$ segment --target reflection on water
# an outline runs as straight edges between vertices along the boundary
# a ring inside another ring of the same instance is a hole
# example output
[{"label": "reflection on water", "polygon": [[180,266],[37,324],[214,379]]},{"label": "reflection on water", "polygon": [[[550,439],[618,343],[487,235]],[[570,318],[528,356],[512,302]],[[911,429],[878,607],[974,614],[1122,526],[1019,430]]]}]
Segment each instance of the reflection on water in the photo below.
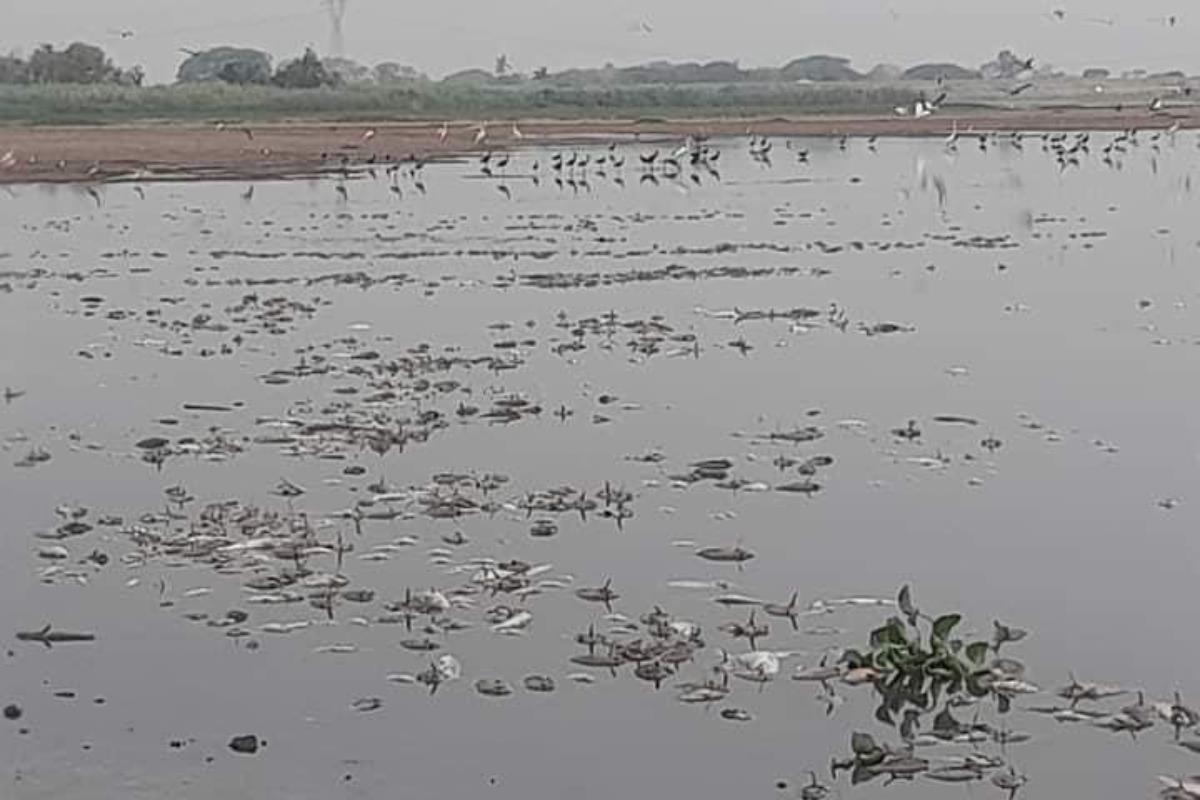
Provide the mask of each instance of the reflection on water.
[{"label": "reflection on water", "polygon": [[[1089,723],[1157,702],[1200,695],[1191,667],[1200,650],[1190,637],[1197,437],[1191,376],[1196,373],[1194,134],[1110,143],[1113,138],[931,141],[775,141],[767,162],[738,141],[712,143],[721,157],[642,165],[650,149],[524,150],[503,163],[434,164],[311,183],[171,186],[21,187],[0,198],[0,305],[4,534],[0,539],[0,584],[8,639],[0,701],[22,712],[0,728],[6,797],[418,797],[819,796],[925,797],[971,791],[1078,796],[1152,796],[1156,775],[1194,772],[1168,721],[1134,738]],[[994,618],[1030,631],[1017,646],[1031,694],[1013,690],[1009,713],[966,706],[888,725],[876,718],[883,693],[843,649],[866,647],[906,582],[928,607],[961,613],[964,640],[991,640]],[[849,773],[902,741],[935,738],[889,759],[885,779],[851,787]],[[989,718],[988,773],[969,759],[975,714]],[[1129,692],[1112,699],[1055,695],[1073,673],[1076,694],[1102,680]],[[95,642],[42,642],[49,633],[95,633]],[[246,733],[259,737],[254,755],[228,748]]]}]

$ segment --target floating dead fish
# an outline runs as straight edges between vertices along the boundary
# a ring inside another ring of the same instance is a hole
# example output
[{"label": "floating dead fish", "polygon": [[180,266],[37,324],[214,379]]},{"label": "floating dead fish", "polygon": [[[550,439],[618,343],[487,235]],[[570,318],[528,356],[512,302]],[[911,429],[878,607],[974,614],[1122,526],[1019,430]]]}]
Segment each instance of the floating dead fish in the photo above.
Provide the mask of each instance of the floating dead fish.
[{"label": "floating dead fish", "polygon": [[351,704],[351,708],[356,711],[362,713],[368,713],[377,710],[383,706],[383,702],[381,698],[375,697],[365,697],[357,699]]},{"label": "floating dead fish", "polygon": [[980,422],[976,419],[971,417],[955,415],[936,415],[932,417],[933,421],[944,424],[955,424],[973,426],[977,426]]},{"label": "floating dead fish", "polygon": [[554,680],[548,676],[535,674],[527,676],[523,679],[523,685],[529,691],[542,693],[553,692],[556,688]]},{"label": "floating dead fish", "polygon": [[569,659],[571,663],[581,666],[614,670],[624,664],[624,660],[618,655],[611,653],[606,654],[596,653],[588,653],[573,656]]},{"label": "floating dead fish", "polygon": [[89,633],[61,631],[53,630],[49,624],[39,630],[18,632],[15,637],[21,641],[39,642],[49,649],[53,644],[62,643],[89,642],[96,640],[95,634]]},{"label": "floating dead fish", "polygon": [[512,686],[502,679],[496,678],[491,679],[481,678],[476,681],[474,685],[477,692],[485,696],[494,697],[504,697],[512,694],[513,690]]},{"label": "floating dead fish", "polygon": [[704,591],[729,589],[732,585],[725,581],[714,581],[683,579],[671,580],[667,582],[667,586],[675,589]]},{"label": "floating dead fish", "polygon": [[527,628],[532,621],[533,617],[532,613],[525,611],[521,611],[504,620],[493,625],[492,630],[498,633],[516,633]]},{"label": "floating dead fish", "polygon": [[702,559],[717,562],[723,562],[742,563],[754,558],[753,553],[738,546],[732,547],[711,546],[698,549],[695,554]]},{"label": "floating dead fish", "polygon": [[426,637],[419,639],[405,639],[400,641],[400,646],[405,649],[416,652],[431,652],[440,649],[442,645]]},{"label": "floating dead fish", "polygon": [[759,599],[750,596],[733,593],[731,594],[724,594],[714,598],[714,602],[728,607],[739,606],[753,606],[762,605],[763,601]]},{"label": "floating dead fish", "polygon": [[285,623],[273,622],[260,625],[259,630],[264,633],[285,634],[306,628],[311,624],[308,620]]},{"label": "floating dead fish", "polygon": [[981,780],[984,774],[977,769],[962,767],[943,767],[929,770],[924,774],[927,778],[941,782],[952,783],[964,783]]},{"label": "floating dead fish", "polygon": [[598,587],[583,587],[575,590],[575,594],[579,599],[590,602],[598,602],[602,603],[611,611],[611,602],[620,596],[611,589],[611,580],[606,580],[602,586]]}]

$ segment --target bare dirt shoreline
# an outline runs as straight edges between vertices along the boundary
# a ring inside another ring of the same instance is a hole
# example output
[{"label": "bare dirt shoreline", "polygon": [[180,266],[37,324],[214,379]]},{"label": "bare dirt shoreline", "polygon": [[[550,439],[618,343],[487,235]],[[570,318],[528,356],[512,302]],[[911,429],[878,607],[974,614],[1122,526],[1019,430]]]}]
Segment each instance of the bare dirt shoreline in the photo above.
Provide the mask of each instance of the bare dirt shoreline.
[{"label": "bare dirt shoreline", "polygon": [[521,121],[519,137],[510,122],[490,124],[486,140],[476,144],[476,123],[451,123],[445,142],[439,136],[440,123],[320,123],[303,121],[261,124],[252,127],[148,123],[108,126],[0,127],[0,183],[133,181],[138,180],[240,180],[297,178],[343,169],[344,163],[452,157],[483,150],[543,144],[562,147],[587,142],[636,139],[647,143],[681,138],[687,135],[724,136],[747,134],[829,136],[930,136],[947,134],[956,123],[960,132],[1020,131],[1024,132],[1185,128],[1200,128],[1200,105],[1153,114],[1141,107],[1128,109],[1069,107],[1016,110],[947,110],[923,119],[876,115],[819,116],[723,119],[556,121]]}]

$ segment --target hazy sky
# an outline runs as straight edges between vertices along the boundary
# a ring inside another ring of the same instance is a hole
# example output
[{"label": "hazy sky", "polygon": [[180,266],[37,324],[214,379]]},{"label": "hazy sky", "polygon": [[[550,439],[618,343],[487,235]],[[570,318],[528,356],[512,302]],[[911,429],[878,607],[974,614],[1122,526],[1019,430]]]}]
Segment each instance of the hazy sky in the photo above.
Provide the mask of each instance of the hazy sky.
[{"label": "hazy sky", "polygon": [[[517,69],[635,63],[657,58],[709,60],[718,58],[739,59],[743,65],[777,65],[797,55],[824,53],[849,56],[860,70],[881,62],[909,65],[919,61],[946,60],[976,66],[1006,47],[1070,70],[1092,67],[1200,70],[1200,4],[1192,0],[746,0],[717,3],[698,0],[349,0],[344,29],[346,54],[367,63],[396,59],[435,76],[466,67],[490,68],[497,54],[506,52]],[[171,80],[182,56],[177,48],[232,44],[258,47],[279,56],[293,55],[309,43],[324,53],[328,48],[330,23],[320,0],[9,0],[0,29],[0,51],[28,51],[41,42],[91,41],[105,46],[123,67],[141,62],[154,82]],[[1174,28],[1165,23],[1168,15],[1179,16]],[[119,38],[121,28],[135,32],[131,38]],[[1061,22],[1051,13],[1055,8],[1066,12]]]}]

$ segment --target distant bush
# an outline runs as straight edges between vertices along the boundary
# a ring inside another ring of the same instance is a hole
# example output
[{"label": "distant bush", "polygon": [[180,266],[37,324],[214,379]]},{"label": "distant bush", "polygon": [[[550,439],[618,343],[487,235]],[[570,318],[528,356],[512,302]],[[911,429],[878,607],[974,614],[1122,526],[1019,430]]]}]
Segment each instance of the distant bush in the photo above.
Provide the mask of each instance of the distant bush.
[{"label": "distant bush", "polygon": [[194,82],[217,81],[239,85],[250,84],[267,84],[272,78],[271,57],[267,53],[252,49],[223,46],[191,54],[180,66],[177,72],[177,80],[181,82]]}]

